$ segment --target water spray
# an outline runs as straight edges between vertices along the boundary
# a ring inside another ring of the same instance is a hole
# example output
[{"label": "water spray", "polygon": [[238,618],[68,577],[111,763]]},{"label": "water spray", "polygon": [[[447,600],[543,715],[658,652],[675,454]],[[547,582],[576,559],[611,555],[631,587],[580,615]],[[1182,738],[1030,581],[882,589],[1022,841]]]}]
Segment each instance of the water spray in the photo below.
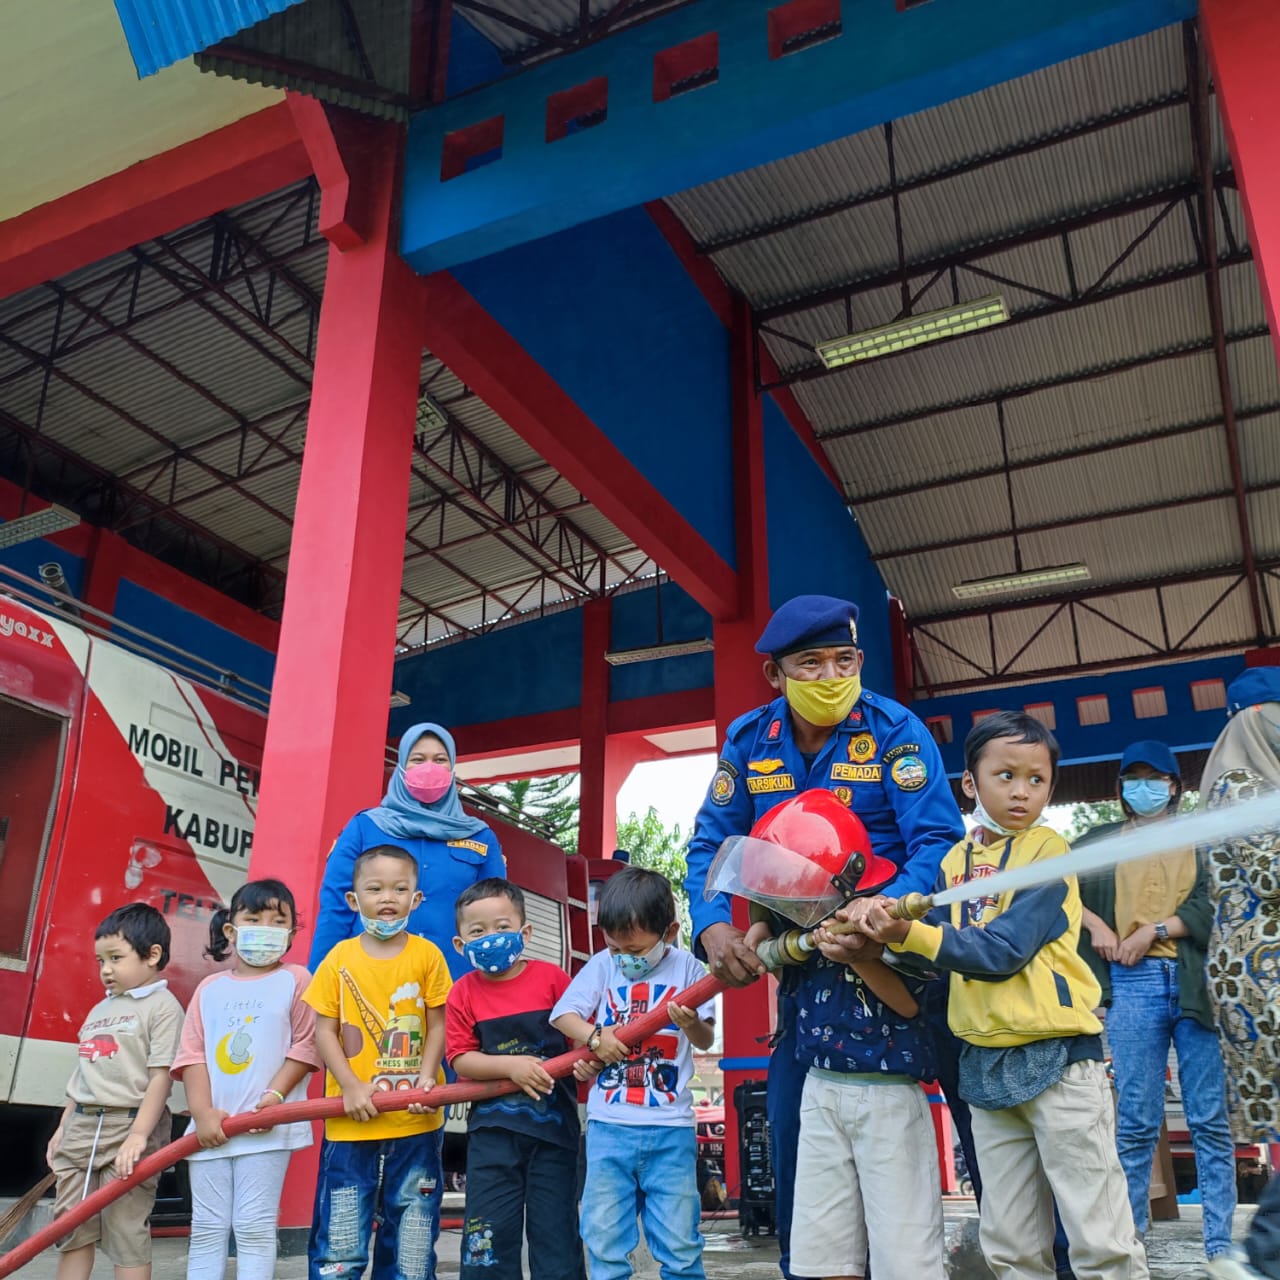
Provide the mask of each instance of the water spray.
[{"label": "water spray", "polygon": [[[968,899],[979,891],[984,898],[1060,881],[1070,876],[1085,877],[1106,872],[1124,863],[1280,828],[1280,791],[1220,808],[1138,825],[1059,856],[962,883],[932,895],[911,892],[893,902],[887,913],[898,920],[922,920],[932,909]],[[795,929],[761,943],[757,953],[768,969],[804,963],[817,946],[813,930]],[[856,931],[854,926],[834,918],[824,925],[830,933],[838,935]]]}]

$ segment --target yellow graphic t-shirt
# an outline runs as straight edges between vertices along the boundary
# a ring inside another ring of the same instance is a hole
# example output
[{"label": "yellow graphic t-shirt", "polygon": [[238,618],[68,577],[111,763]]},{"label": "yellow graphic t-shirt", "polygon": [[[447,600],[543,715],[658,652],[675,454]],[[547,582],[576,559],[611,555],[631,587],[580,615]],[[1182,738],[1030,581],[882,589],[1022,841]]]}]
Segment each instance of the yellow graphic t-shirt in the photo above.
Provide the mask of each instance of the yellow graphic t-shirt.
[{"label": "yellow graphic t-shirt", "polygon": [[[302,999],[321,1016],[335,1019],[339,1025],[339,1039],[354,1075],[384,1091],[413,1089],[420,1073],[428,1008],[443,1007],[452,982],[444,957],[434,944],[416,935],[408,935],[404,949],[394,958],[378,959],[367,954],[359,937],[340,941],[323,960]],[[326,1138],[338,1141],[376,1140],[425,1133],[443,1125],[442,1112],[421,1115],[402,1110],[380,1114],[377,1119],[361,1123],[344,1115],[326,1120]],[[339,1096],[342,1090],[332,1075],[326,1071],[326,1097]],[[439,1083],[445,1079],[442,1069],[436,1076]]]}]

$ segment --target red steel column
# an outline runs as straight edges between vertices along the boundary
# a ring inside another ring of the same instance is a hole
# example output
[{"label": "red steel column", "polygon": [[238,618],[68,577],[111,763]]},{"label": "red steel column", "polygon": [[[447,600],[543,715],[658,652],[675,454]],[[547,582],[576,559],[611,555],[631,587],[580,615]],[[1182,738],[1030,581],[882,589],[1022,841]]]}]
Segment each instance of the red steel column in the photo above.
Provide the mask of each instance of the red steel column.
[{"label": "red steel column", "polygon": [[[770,698],[772,692],[763,677],[761,660],[753,648],[769,614],[762,406],[755,384],[750,308],[741,298],[734,299],[731,325],[734,465],[737,575],[740,588],[739,617],[714,625],[714,698],[717,741],[723,743],[730,721]],[[747,1065],[768,1057],[765,1045],[771,1028],[774,984],[771,979],[725,993],[723,1043],[725,1106],[725,1186],[732,1197],[740,1185],[737,1118],[733,1103],[733,1089],[748,1078],[763,1079],[768,1067]],[[735,903],[735,924],[747,928],[745,903]]]},{"label": "red steel column", "polygon": [[582,606],[582,660],[580,718],[580,796],[578,852],[589,859],[606,858],[614,846],[604,847],[605,822],[614,822],[613,814],[606,809],[606,766],[610,667],[603,658],[610,645],[612,603],[607,599],[592,599]]},{"label": "red steel column", "polygon": [[1200,23],[1208,48],[1219,109],[1223,117],[1273,343],[1280,332],[1280,168],[1280,137],[1275,124],[1280,115],[1280,89],[1274,72],[1280,61],[1280,11],[1272,0],[1200,0]]},{"label": "red steel column", "polygon": [[[401,131],[369,127],[355,159],[365,208],[364,238],[343,251],[331,246],[319,325],[316,367],[296,509],[250,876],[283,878],[295,894],[304,923],[303,935],[291,955],[304,957],[326,853],[349,816],[377,800],[382,781],[422,346],[422,296],[417,279],[397,254],[394,214]],[[303,1227],[311,1222],[317,1151],[295,1157],[281,1205],[281,1227]]]}]

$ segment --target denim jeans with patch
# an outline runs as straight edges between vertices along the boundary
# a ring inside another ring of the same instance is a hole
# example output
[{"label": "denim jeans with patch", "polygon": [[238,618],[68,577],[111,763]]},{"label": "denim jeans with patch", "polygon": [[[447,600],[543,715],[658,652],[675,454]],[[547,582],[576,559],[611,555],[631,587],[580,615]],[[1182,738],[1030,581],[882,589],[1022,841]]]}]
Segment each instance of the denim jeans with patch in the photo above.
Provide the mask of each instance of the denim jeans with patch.
[{"label": "denim jeans with patch", "polygon": [[1127,1180],[1135,1227],[1144,1232],[1148,1226],[1150,1177],[1165,1106],[1165,1074],[1171,1042],[1176,1052],[1182,1098],[1192,1141],[1203,1210],[1204,1244],[1209,1259],[1229,1249],[1236,1196],[1234,1147],[1227,1119],[1225,1073],[1217,1035],[1181,1012],[1176,960],[1146,957],[1131,967],[1111,964],[1112,1002],[1106,1025],[1118,1094],[1117,1147]]},{"label": "denim jeans with patch", "polygon": [[705,1280],[702,1259],[703,1240],[700,1230],[700,1204],[696,1184],[696,1134],[692,1126],[614,1124],[590,1120],[587,1135],[587,1176],[581,1207],[581,1235],[587,1250],[589,1280],[628,1280],[633,1271],[628,1256],[639,1244],[638,1212],[650,1252],[659,1265],[661,1280]]},{"label": "denim jeans with patch", "polygon": [[363,1277],[368,1264],[373,1227],[377,1224],[372,1263],[372,1280],[435,1280],[435,1245],[438,1236],[442,1195],[440,1131],[397,1138],[366,1141],[323,1141],[314,1216],[308,1248],[310,1280]]}]

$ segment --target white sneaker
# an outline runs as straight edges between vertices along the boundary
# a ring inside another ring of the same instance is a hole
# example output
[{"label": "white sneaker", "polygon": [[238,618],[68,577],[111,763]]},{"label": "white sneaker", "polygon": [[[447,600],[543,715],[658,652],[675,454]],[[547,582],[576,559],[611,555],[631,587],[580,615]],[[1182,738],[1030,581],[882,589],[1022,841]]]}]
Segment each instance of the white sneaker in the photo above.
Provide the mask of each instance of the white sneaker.
[{"label": "white sneaker", "polygon": [[1234,1246],[1225,1252],[1217,1255],[1206,1263],[1206,1274],[1216,1280],[1264,1280],[1263,1274],[1252,1266],[1244,1249],[1239,1246]]}]

